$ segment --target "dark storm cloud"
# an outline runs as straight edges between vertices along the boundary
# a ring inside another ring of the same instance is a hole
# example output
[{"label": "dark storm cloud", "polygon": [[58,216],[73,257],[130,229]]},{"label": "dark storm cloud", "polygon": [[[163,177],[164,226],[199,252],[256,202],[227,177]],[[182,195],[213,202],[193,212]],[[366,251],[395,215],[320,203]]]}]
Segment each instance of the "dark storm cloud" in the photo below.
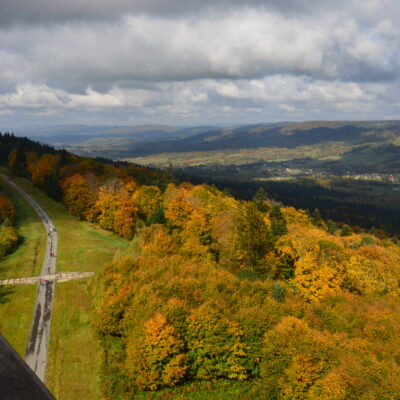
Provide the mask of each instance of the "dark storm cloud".
[{"label": "dark storm cloud", "polygon": [[399,69],[399,58],[397,48],[393,43],[397,40],[393,35],[387,38],[374,29],[366,30],[351,18],[343,19],[341,15],[328,15],[318,19],[309,18],[283,17],[275,14],[248,9],[221,16],[202,16],[195,19],[167,19],[149,16],[127,16],[114,23],[99,22],[85,23],[64,23],[59,25],[14,27],[8,30],[0,30],[0,42],[3,67],[0,71],[0,82],[15,83],[23,81],[38,81],[73,90],[91,85],[99,89],[106,89],[116,85],[126,86],[135,81],[188,81],[198,79],[220,79],[261,78],[267,75],[285,73],[299,76],[304,75],[320,79],[341,79],[357,81],[377,81],[394,79]]},{"label": "dark storm cloud", "polygon": [[127,14],[144,14],[173,17],[186,15],[208,10],[223,12],[238,8],[262,8],[280,12],[286,14],[315,12],[328,7],[336,2],[332,0],[318,1],[286,0],[168,0],[52,0],[0,0],[0,24],[56,22],[79,20],[107,20],[120,17]]}]

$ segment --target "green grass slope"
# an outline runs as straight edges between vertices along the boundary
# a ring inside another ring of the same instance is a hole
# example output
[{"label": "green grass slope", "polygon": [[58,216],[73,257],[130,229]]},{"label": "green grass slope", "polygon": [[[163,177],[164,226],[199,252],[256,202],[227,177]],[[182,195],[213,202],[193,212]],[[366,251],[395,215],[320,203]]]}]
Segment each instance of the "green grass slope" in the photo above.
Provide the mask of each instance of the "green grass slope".
[{"label": "green grass slope", "polygon": [[[0,261],[0,279],[14,278],[39,275],[42,265],[46,243],[45,230],[39,218],[31,206],[17,193],[10,188],[4,181],[0,182],[2,190],[13,202],[16,212],[15,216],[18,229],[21,238],[21,242],[15,251]],[[24,357],[26,349],[31,326],[35,300],[37,293],[37,286],[21,285],[23,286],[0,286],[0,331],[21,356]]]},{"label": "green grass slope", "polygon": [[39,275],[41,270],[46,246],[46,231],[40,219],[34,210],[25,199],[7,185],[4,181],[0,180],[1,187],[3,191],[10,199],[14,205],[16,212],[16,223],[21,240],[20,244],[14,252],[1,260],[0,275],[0,279],[16,278]]},{"label": "green grass slope", "polygon": [[37,293],[37,287],[33,285],[22,285],[20,286],[0,286],[0,331],[3,335],[20,355],[21,357],[25,356],[30,329],[31,327],[35,301]]},{"label": "green grass slope", "polygon": [[[87,290],[88,279],[56,284],[51,327],[46,384],[58,399],[97,399],[99,395],[97,372],[98,351],[91,333],[90,326],[93,314],[92,299]],[[12,177],[18,185],[31,195],[43,208],[54,222],[58,234],[57,271],[90,271],[97,272],[104,264],[109,262],[117,255],[121,255],[129,247],[129,242],[115,235],[86,222],[82,222],[67,214],[64,206],[49,198],[25,179]],[[0,314],[1,328],[8,340],[23,354],[25,349],[32,317],[37,287],[27,287],[11,288],[11,293],[7,295],[7,304],[1,304],[1,291],[0,294]],[[24,323],[26,335],[17,333],[16,327]],[[29,232],[21,216],[20,229]],[[25,242],[29,243],[34,236],[32,231],[29,236],[27,232]],[[22,216],[29,214],[28,206],[24,205]],[[39,232],[45,240],[46,234],[44,229]],[[18,315],[10,318],[10,311]],[[18,257],[14,254],[14,261],[18,262]]]}]

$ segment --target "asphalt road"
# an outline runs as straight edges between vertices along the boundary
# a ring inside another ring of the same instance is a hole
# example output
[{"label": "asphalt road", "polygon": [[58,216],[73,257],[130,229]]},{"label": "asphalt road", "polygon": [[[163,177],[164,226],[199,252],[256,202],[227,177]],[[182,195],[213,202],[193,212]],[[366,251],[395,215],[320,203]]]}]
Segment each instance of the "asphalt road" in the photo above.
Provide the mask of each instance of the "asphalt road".
[{"label": "asphalt road", "polygon": [[[27,363],[41,380],[44,381],[46,368],[48,340],[49,340],[51,315],[55,285],[55,280],[48,280],[46,285],[39,285],[35,309],[34,317],[32,325],[25,359]],[[6,176],[4,174],[0,174],[3,179],[27,200],[33,207],[41,219],[46,228],[48,235],[46,253],[41,273],[41,276],[48,275],[54,275],[56,271],[57,241],[57,234],[54,230],[55,228],[51,220],[37,202]],[[55,257],[50,254],[55,253]]]}]

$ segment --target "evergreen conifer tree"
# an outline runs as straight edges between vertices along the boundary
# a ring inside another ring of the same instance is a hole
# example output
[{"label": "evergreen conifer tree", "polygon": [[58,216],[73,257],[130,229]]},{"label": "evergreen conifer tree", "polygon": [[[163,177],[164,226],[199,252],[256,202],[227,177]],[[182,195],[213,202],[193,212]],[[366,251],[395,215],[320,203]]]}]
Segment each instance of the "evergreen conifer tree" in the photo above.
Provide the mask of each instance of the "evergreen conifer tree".
[{"label": "evergreen conifer tree", "polygon": [[270,208],[268,206],[265,202],[268,198],[267,194],[263,188],[261,187],[260,187],[252,199],[253,203],[257,206],[258,210],[262,212],[268,212]]}]

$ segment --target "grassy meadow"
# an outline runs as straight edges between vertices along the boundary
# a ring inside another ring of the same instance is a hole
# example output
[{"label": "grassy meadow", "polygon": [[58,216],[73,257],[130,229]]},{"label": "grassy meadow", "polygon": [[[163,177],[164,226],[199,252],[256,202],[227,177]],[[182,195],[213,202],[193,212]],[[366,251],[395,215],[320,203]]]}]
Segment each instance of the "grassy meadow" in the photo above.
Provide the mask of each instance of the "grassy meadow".
[{"label": "grassy meadow", "polygon": [[19,354],[23,357],[25,356],[34,310],[35,301],[37,293],[37,286],[33,285],[20,285],[16,286],[0,286],[0,331],[3,335]]},{"label": "grassy meadow", "polygon": [[99,361],[99,353],[95,345],[91,330],[91,323],[93,311],[91,298],[87,289],[88,279],[60,283],[56,285],[49,349],[49,355],[47,368],[46,383],[58,400],[82,399],[89,400],[99,399],[99,382],[97,365]]},{"label": "grassy meadow", "polygon": [[33,276],[39,275],[41,270],[46,246],[46,231],[44,226],[40,219],[34,210],[25,199],[12,189],[4,182],[0,180],[1,189],[10,199],[14,205],[16,212],[16,222],[21,241],[16,251],[1,260],[0,275],[0,279],[15,278]]},{"label": "grassy meadow", "polygon": [[[0,279],[16,278],[20,277],[35,276],[40,274],[43,261],[46,244],[46,231],[41,221],[33,209],[19,194],[14,191],[4,182],[0,181],[2,191],[12,200],[16,211],[16,222],[21,239],[19,246],[15,251],[0,261]],[[21,356],[24,357],[26,349],[33,316],[35,301],[37,293],[37,287],[29,285],[21,285],[19,286],[0,286],[0,331]]]},{"label": "grassy meadow", "polygon": [[188,166],[213,165],[225,166],[238,165],[243,165],[258,162],[280,162],[300,158],[308,157],[317,160],[331,160],[340,159],[342,155],[352,149],[350,145],[344,142],[337,142],[333,143],[328,143],[300,146],[294,148],[276,147],[265,147],[217,150],[203,151],[177,152],[157,154],[139,157],[128,157],[123,160],[143,165],[151,165],[159,167],[168,167],[171,163],[175,166],[188,167]]},{"label": "grassy meadow", "polygon": [[[99,385],[97,375],[98,352],[91,331],[91,324],[93,313],[92,299],[88,291],[88,279],[60,283],[56,285],[51,326],[46,383],[57,399],[97,399],[99,395]],[[15,182],[35,199],[43,208],[55,224],[58,236],[57,271],[90,271],[97,272],[116,255],[120,255],[129,248],[130,242],[88,223],[69,215],[63,205],[51,199],[25,179],[12,177]],[[12,288],[12,293],[7,295],[8,303],[2,305],[0,292],[0,326],[8,340],[13,344],[18,343],[18,351],[25,351],[30,327],[37,287],[28,287]],[[18,333],[18,338],[14,339],[16,322],[9,322],[5,306],[10,310],[14,307],[21,316],[15,319],[26,321],[27,329],[25,338]],[[28,243],[37,236],[39,229],[30,233],[24,225],[24,216],[29,214],[28,205],[24,205],[23,210],[17,210],[21,214],[19,226],[20,231],[26,229],[26,239],[23,244]],[[46,233],[43,227],[39,232],[45,244]],[[17,264],[19,259],[15,252],[12,256]],[[37,268],[40,272],[41,263]],[[26,269],[27,275],[32,275]],[[25,305],[23,311],[21,303]],[[26,276],[21,272],[20,276]]]}]

